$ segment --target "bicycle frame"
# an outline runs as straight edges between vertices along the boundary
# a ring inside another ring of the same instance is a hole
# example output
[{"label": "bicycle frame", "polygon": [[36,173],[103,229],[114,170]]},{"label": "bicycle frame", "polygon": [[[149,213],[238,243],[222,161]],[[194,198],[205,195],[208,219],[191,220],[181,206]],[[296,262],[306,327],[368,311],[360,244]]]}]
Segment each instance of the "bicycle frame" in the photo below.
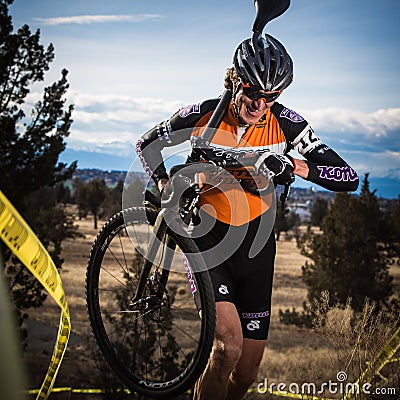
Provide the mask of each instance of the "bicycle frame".
[{"label": "bicycle frame", "polygon": [[[150,260],[154,259],[158,250],[160,242],[166,233],[168,226],[163,216],[165,210],[161,210],[156,221],[154,229],[155,235],[151,238],[148,252],[145,258],[145,264],[142,270],[139,279],[139,283],[135,295],[130,304],[132,308],[140,302],[144,292],[147,282],[147,276],[152,264]],[[157,294],[157,298],[161,298],[163,294],[161,288],[165,286],[168,279],[170,267],[171,267],[172,259],[167,253],[165,257],[169,257],[164,262],[164,267],[162,271],[162,277],[160,281],[161,285]],[[175,244],[170,238],[166,244],[171,248],[175,248]]]}]

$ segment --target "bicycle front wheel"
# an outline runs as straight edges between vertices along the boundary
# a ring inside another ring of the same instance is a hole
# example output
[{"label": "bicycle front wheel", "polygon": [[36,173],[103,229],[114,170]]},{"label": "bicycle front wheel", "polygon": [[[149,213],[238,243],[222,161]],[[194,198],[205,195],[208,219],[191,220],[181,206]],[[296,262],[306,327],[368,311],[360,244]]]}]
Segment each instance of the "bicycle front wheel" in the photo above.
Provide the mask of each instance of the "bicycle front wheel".
[{"label": "bicycle front wheel", "polygon": [[[93,245],[88,262],[86,282],[86,296],[89,317],[94,335],[101,352],[118,377],[130,390],[151,398],[171,398],[190,389],[205,368],[212,346],[215,324],[215,302],[209,275],[203,266],[194,265],[197,260],[191,256],[199,250],[190,238],[180,236],[168,230],[160,240],[158,250],[152,260],[145,259],[158,212],[151,209],[140,207],[121,211],[109,220],[99,233]],[[139,284],[141,288],[139,298],[136,293]]]}]

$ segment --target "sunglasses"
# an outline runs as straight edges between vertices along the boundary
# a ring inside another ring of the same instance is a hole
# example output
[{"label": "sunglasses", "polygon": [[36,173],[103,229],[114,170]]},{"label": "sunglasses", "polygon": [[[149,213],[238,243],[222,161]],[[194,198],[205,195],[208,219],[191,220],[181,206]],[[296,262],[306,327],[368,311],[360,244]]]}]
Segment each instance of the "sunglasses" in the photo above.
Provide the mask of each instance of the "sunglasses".
[{"label": "sunglasses", "polygon": [[252,100],[259,100],[260,98],[265,99],[266,102],[272,102],[276,100],[278,98],[282,91],[275,91],[267,93],[261,92],[261,89],[255,86],[252,86],[246,83],[247,84],[243,84],[243,91],[246,96]]}]

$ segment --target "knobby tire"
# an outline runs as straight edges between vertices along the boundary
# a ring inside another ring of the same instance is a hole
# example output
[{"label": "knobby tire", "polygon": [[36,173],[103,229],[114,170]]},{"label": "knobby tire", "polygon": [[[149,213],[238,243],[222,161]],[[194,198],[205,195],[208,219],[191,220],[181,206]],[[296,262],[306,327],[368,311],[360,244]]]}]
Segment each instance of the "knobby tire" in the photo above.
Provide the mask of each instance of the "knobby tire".
[{"label": "knobby tire", "polygon": [[[172,398],[183,393],[192,387],[206,366],[211,350],[215,326],[215,302],[208,271],[200,270],[189,254],[199,251],[193,240],[168,231],[166,240],[176,243],[178,250],[173,253],[178,260],[186,254],[191,270],[183,269],[178,272],[169,272],[157,267],[161,259],[148,264],[146,293],[142,296],[146,304],[138,302],[142,306],[135,311],[131,301],[136,289],[141,270],[145,262],[143,255],[145,251],[139,244],[139,237],[143,236],[144,248],[149,241],[144,231],[154,225],[157,215],[155,209],[136,207],[121,211],[107,221],[97,236],[92,247],[88,262],[86,280],[86,296],[88,315],[96,342],[105,359],[122,382],[132,391],[149,398]],[[160,294],[158,302],[152,300],[157,290]],[[165,273],[168,279],[167,284],[161,283]]]}]

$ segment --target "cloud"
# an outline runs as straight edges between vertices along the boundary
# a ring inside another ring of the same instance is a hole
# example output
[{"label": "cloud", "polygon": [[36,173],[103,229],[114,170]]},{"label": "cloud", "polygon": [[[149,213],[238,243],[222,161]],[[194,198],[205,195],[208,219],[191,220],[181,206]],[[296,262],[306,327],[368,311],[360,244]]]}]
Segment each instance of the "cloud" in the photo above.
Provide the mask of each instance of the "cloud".
[{"label": "cloud", "polygon": [[162,15],[154,14],[132,14],[130,15],[85,15],[65,17],[45,18],[35,18],[35,22],[36,21],[43,25],[50,25],[73,24],[91,24],[96,23],[119,22],[135,22],[152,21],[156,21],[161,19],[164,17]]},{"label": "cloud", "polygon": [[369,171],[374,178],[383,178],[400,179],[400,108],[393,108],[381,109],[371,112],[366,112],[344,108],[325,108],[323,109],[305,111],[304,114],[318,135],[330,146],[334,149],[361,175]]},{"label": "cloud", "polygon": [[141,125],[144,129],[148,129],[166,118],[183,106],[182,102],[175,100],[168,100],[160,98],[134,98],[127,96],[105,95],[95,95],[75,93],[71,93],[69,100],[75,105],[75,109],[73,117],[75,122],[82,124],[91,124],[104,123],[108,124]]},{"label": "cloud", "polygon": [[[74,150],[83,150],[91,152],[113,154],[117,156],[129,156],[134,154],[134,147],[139,136],[170,116],[186,104],[178,100],[158,98],[137,98],[129,96],[106,94],[102,95],[69,91],[68,96],[68,102],[74,104],[75,108],[73,115],[74,122],[71,129],[71,133],[67,140],[67,147]],[[361,174],[369,171],[373,177],[389,177],[400,180],[400,108],[381,109],[370,113],[353,110],[336,108],[327,108],[304,112],[304,114],[320,137],[335,150],[354,168]],[[30,98],[35,100],[39,97],[32,93]]]},{"label": "cloud", "polygon": [[357,165],[353,165],[355,160],[361,170],[369,170],[379,171],[379,177],[391,170],[390,175],[398,175],[395,169],[400,167],[400,159],[399,155],[400,145],[400,108],[393,108],[381,109],[371,112],[365,112],[343,108],[327,108],[304,112],[304,114],[319,137],[328,145],[334,149],[340,154],[353,166],[358,169]]},{"label": "cloud", "polygon": [[69,101],[74,104],[73,118],[74,122],[71,129],[71,133],[67,140],[68,147],[74,150],[81,150],[118,155],[126,155],[134,153],[133,149],[138,138],[144,133],[158,123],[166,119],[183,106],[182,102],[174,100],[143,98],[134,98],[127,96],[105,95],[94,95],[71,92],[68,97]]},{"label": "cloud", "polygon": [[[315,110],[302,110],[301,112],[311,124],[317,134],[330,143],[340,143],[353,146],[358,150],[370,147],[379,147],[386,150],[395,152],[400,150],[400,108],[394,108],[380,109],[371,113],[343,108],[324,108]],[[101,131],[106,131],[107,126],[118,124],[125,125],[135,125],[148,129],[170,116],[179,109],[186,105],[182,101],[162,98],[134,97],[128,95],[100,94],[83,93],[71,90],[67,93],[68,103],[74,104],[75,110],[73,114],[74,124],[85,125],[103,124]],[[27,100],[27,107],[32,107],[34,102],[38,101],[43,94],[36,92],[31,92]]]},{"label": "cloud", "polygon": [[307,118],[315,128],[327,132],[335,132],[360,133],[371,138],[379,138],[388,136],[389,132],[400,130],[400,108],[381,109],[377,111],[369,113],[355,110],[336,108],[327,108],[318,110],[308,110],[305,114]]},{"label": "cloud", "polygon": [[[368,151],[380,153],[384,151],[390,151],[396,154],[400,147],[400,108],[381,109],[370,113],[352,110],[335,108],[325,108],[304,113],[317,133],[328,144],[339,151]],[[184,105],[181,101],[158,98],[135,98],[128,96],[106,95],[95,95],[75,93],[71,93],[69,100],[75,104],[74,119],[74,125],[82,131],[100,130],[106,132],[109,128],[111,137],[118,126],[124,130],[131,130],[136,132],[136,136],[143,133],[160,122],[167,118]],[[390,157],[395,163],[397,157]]]},{"label": "cloud", "polygon": [[86,130],[81,130],[73,128],[70,135],[67,140],[67,147],[70,149],[95,153],[101,153],[119,156],[126,156],[134,154],[134,146],[136,141],[132,132],[124,131],[102,131],[90,132]]},{"label": "cloud", "polygon": [[350,163],[352,167],[358,171],[359,175],[369,172],[373,177],[398,179],[400,181],[400,151],[393,151],[382,149],[378,149],[374,152],[357,151],[349,150],[344,156]]}]

